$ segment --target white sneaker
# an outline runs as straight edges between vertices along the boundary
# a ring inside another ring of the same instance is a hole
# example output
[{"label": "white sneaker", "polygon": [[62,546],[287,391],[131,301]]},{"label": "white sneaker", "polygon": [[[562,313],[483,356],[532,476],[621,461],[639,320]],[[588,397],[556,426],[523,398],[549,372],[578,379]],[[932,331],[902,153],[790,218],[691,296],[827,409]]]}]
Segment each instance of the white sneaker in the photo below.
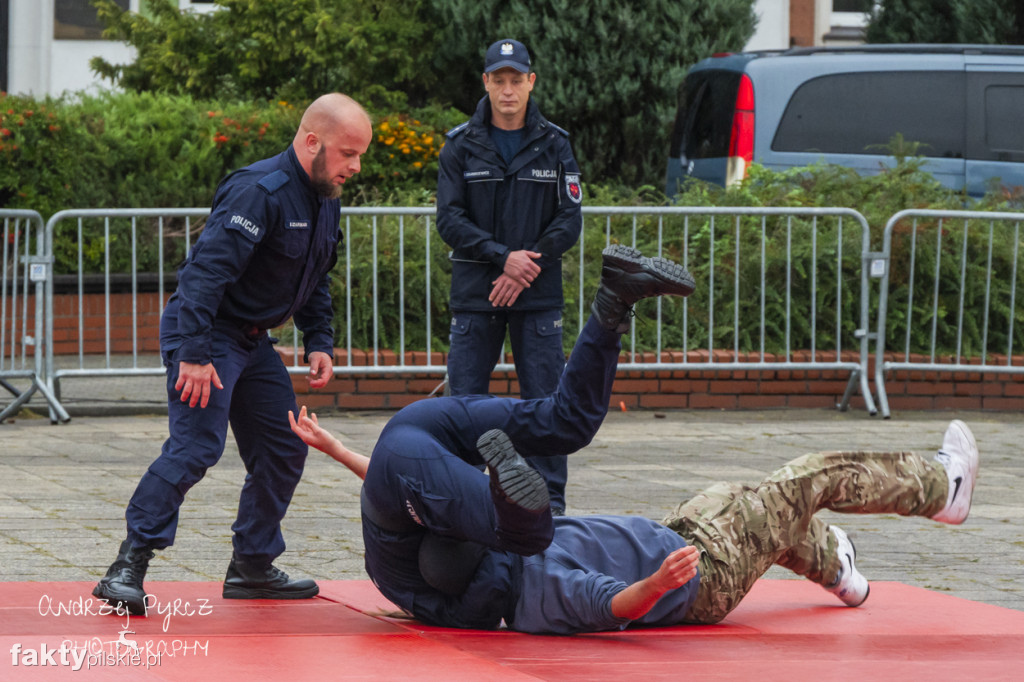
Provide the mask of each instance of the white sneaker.
[{"label": "white sneaker", "polygon": [[945,507],[931,518],[937,521],[950,524],[961,524],[967,517],[970,509],[973,491],[977,477],[979,454],[974,436],[966,424],[959,420],[953,420],[944,434],[942,446],[934,458],[945,468],[949,481],[949,490]]},{"label": "white sneaker", "polygon": [[839,527],[832,525],[830,529],[838,540],[837,553],[843,566],[834,586],[825,586],[827,590],[834,594],[848,606],[855,607],[863,603],[867,598],[870,590],[868,581],[856,568],[855,564],[856,550],[846,533]]}]

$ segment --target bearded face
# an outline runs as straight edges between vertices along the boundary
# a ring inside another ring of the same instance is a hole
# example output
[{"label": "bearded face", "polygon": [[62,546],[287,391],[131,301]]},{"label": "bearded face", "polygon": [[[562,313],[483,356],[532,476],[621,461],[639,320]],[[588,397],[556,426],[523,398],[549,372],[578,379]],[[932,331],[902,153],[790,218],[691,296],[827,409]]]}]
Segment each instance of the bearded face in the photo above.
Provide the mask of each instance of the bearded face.
[{"label": "bearded face", "polygon": [[342,185],[333,183],[332,175],[327,172],[327,162],[325,154],[325,146],[321,146],[313,160],[311,168],[312,172],[311,183],[315,191],[324,198],[332,199],[336,199],[340,198],[342,191]]}]

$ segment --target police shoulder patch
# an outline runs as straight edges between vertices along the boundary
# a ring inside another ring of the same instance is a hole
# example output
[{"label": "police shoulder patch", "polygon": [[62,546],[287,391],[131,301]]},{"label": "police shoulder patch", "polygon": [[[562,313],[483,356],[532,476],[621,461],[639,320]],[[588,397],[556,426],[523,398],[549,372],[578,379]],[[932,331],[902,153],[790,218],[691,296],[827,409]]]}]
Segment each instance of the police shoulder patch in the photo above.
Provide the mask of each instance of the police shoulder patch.
[{"label": "police shoulder patch", "polygon": [[580,175],[577,173],[567,173],[565,176],[565,183],[566,193],[570,200],[578,204],[582,202],[582,191],[580,181]]},{"label": "police shoulder patch", "polygon": [[269,193],[272,194],[286,184],[289,180],[288,174],[282,170],[276,170],[262,178],[257,184],[259,186]]}]

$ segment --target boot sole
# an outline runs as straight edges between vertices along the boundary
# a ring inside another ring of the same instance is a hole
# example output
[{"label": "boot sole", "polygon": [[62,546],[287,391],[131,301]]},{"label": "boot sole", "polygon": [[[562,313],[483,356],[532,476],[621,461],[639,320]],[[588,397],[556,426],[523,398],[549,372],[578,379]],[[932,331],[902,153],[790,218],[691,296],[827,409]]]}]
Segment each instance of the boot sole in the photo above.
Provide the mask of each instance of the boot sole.
[{"label": "boot sole", "polygon": [[670,260],[660,257],[646,257],[636,249],[619,244],[608,246],[602,253],[604,266],[611,265],[627,273],[645,273],[655,278],[661,286],[656,293],[662,295],[689,296],[695,289],[695,281],[685,268]]},{"label": "boot sole", "polygon": [[248,588],[232,586],[224,586],[222,593],[222,597],[226,599],[246,599],[289,600],[306,599],[314,597],[319,594],[319,587],[315,586],[309,589],[300,591],[285,593],[271,589],[263,588]]},{"label": "boot sole", "polygon": [[507,435],[502,430],[494,429],[483,434],[477,441],[477,449],[496,479],[497,485],[510,501],[522,508],[531,511],[540,511],[550,506],[550,497],[544,479],[515,449]]}]

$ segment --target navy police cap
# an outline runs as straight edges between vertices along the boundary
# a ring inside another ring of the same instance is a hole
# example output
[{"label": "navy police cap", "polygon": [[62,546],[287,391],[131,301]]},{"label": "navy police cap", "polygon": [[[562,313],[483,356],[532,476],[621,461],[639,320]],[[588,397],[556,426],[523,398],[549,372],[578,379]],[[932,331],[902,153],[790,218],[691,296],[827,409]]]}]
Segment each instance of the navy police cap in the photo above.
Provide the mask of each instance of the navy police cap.
[{"label": "navy police cap", "polygon": [[505,39],[493,43],[486,52],[484,73],[490,73],[499,69],[509,67],[523,73],[529,73],[531,65],[530,54],[522,43],[515,40]]}]

